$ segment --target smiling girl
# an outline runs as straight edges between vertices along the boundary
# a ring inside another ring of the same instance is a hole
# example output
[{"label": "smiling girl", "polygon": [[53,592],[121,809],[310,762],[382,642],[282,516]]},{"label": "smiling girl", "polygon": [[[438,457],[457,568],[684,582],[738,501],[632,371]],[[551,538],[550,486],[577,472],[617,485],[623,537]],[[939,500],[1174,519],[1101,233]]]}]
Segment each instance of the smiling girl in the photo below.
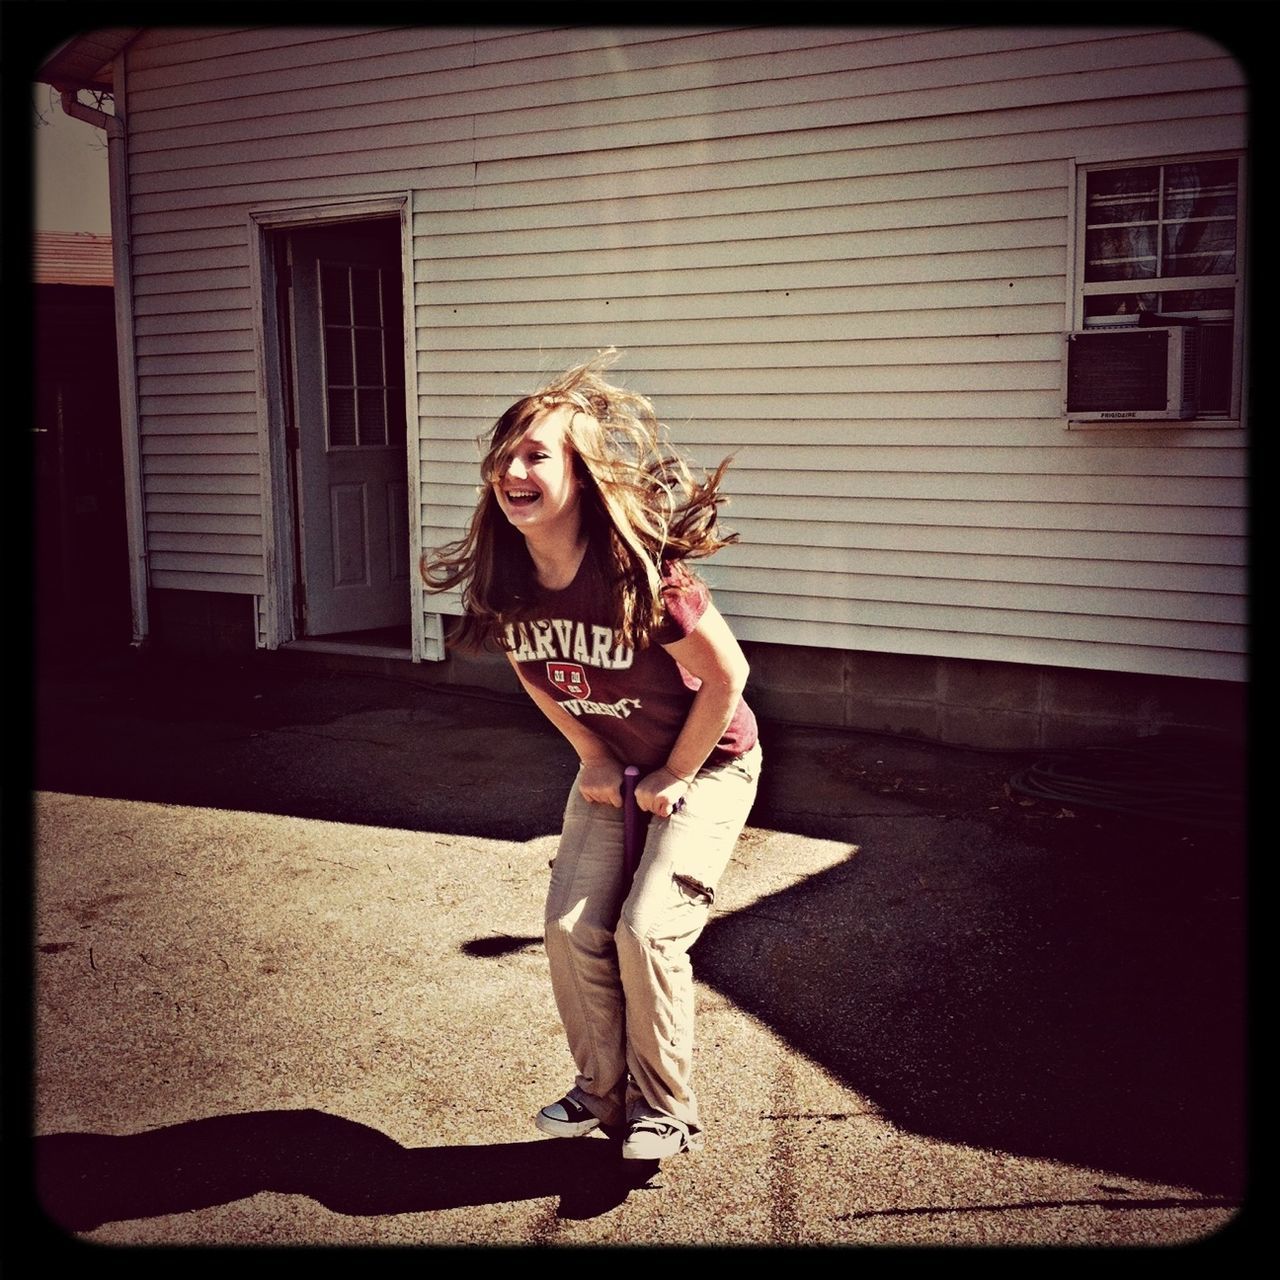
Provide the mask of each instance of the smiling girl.
[{"label": "smiling girl", "polygon": [[[754,716],[741,696],[749,670],[743,652],[688,562],[711,554],[735,539],[716,530],[719,487],[728,461],[701,482],[669,447],[649,400],[601,378],[617,353],[611,348],[509,407],[493,429],[482,470],[484,488],[466,536],[423,561],[423,578],[432,591],[461,587],[465,614],[449,641],[455,648],[504,650],[523,688],[575,751],[581,764],[567,803],[546,904],[545,933],[553,990],[577,1072],[573,1087],[534,1117],[539,1131],[575,1137],[599,1128],[624,1132],[623,1158],[658,1159],[701,1144],[702,1125],[691,1085],[694,991],[688,952],[708,919],[715,891],[755,797],[761,756]],[[649,825],[634,880],[623,866],[623,770],[632,763],[642,770],[634,796]]]}]

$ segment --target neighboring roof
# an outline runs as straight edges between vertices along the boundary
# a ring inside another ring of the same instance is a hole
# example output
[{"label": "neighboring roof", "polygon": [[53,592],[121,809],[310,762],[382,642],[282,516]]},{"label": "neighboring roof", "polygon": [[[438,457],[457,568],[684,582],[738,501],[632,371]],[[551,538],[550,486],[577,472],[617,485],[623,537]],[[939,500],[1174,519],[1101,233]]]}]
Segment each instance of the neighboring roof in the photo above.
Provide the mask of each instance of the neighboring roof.
[{"label": "neighboring roof", "polygon": [[114,27],[89,32],[69,40],[45,60],[34,77],[37,82],[51,84],[56,88],[94,88],[111,90],[114,58],[143,30],[138,28]]},{"label": "neighboring roof", "polygon": [[33,283],[112,287],[114,283],[112,268],[112,241],[110,236],[90,233],[61,233],[36,231],[33,245]]}]

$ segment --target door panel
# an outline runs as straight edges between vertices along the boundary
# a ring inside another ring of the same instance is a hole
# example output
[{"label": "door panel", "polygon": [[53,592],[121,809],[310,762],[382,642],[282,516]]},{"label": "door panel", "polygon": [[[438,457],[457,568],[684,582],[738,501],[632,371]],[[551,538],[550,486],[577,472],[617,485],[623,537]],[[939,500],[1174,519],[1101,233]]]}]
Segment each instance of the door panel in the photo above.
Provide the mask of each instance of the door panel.
[{"label": "door panel", "polygon": [[369,517],[368,504],[368,485],[363,482],[345,484],[329,484],[329,494],[331,503],[330,524],[334,588],[369,586],[372,580],[367,531]]},{"label": "door panel", "polygon": [[410,612],[407,480],[399,224],[389,221],[291,232],[288,237],[291,268],[297,434],[296,466],[302,578],[304,582],[304,635],[318,635],[406,624]]}]

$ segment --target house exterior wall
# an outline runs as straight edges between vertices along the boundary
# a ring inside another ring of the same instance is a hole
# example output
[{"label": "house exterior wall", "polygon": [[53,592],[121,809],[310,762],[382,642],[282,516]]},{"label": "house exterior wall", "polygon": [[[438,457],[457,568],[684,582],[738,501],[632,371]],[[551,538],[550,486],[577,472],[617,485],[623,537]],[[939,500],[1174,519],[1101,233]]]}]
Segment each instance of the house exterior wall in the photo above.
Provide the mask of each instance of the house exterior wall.
[{"label": "house exterior wall", "polygon": [[[734,452],[727,521],[742,540],[705,567],[721,608],[748,643],[1241,681],[1245,647],[1245,443],[1241,425],[1070,432],[1060,414],[1061,333],[1070,326],[1074,165],[1243,149],[1247,85],[1230,54],[1203,36],[1181,30],[1042,28],[456,29],[146,31],[128,52],[129,171],[148,560],[153,587],[260,596],[269,589],[250,228],[252,212],[408,192],[411,210],[420,536],[426,547],[456,538],[475,501],[479,436],[511,399],[563,365],[609,343],[623,350],[617,377],[652,396],[679,446],[706,465]],[[423,596],[423,613],[452,606]]]}]

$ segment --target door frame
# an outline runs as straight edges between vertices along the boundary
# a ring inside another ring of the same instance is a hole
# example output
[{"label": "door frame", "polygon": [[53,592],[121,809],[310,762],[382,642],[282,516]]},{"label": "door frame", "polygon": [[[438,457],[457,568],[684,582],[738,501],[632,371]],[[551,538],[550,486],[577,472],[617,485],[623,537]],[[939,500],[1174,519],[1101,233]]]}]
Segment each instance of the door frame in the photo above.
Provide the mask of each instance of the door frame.
[{"label": "door frame", "polygon": [[408,493],[412,650],[415,661],[422,653],[424,623],[416,577],[421,548],[417,469],[418,439],[412,251],[411,196],[407,193],[317,205],[251,210],[248,215],[252,308],[254,317],[260,466],[263,479],[262,499],[265,593],[259,609],[259,647],[274,649],[299,638],[296,625],[299,565],[296,544],[298,526],[287,427],[293,388],[286,383],[292,372],[281,359],[282,343],[288,332],[287,296],[277,261],[279,232],[398,216],[401,251],[401,291],[404,314],[406,437],[406,470]]}]

